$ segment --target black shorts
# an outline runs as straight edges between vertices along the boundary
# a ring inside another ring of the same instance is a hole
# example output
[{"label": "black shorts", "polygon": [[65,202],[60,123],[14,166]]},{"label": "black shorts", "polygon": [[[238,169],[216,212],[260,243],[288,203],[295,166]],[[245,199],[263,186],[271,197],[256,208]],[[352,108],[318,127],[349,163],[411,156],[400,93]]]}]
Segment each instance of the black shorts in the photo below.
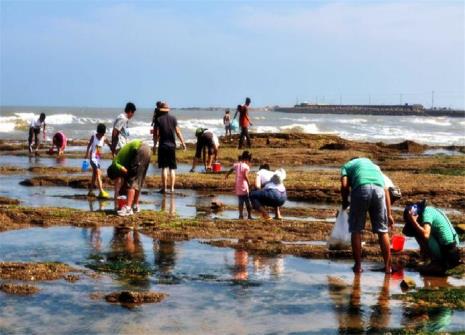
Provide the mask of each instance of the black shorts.
[{"label": "black shorts", "polygon": [[177,169],[176,158],[176,151],[175,147],[159,146],[158,149],[158,167],[161,168]]}]

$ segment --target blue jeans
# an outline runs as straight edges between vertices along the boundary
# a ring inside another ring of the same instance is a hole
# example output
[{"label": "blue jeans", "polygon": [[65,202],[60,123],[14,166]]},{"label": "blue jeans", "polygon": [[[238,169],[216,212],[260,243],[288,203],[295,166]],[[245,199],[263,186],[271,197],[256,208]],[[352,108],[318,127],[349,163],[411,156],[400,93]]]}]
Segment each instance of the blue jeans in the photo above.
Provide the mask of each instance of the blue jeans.
[{"label": "blue jeans", "polygon": [[287,195],[285,191],[281,192],[276,189],[261,189],[259,190],[255,190],[251,192],[250,196],[254,209],[258,209],[259,207],[264,206],[275,207],[273,208],[279,207],[283,205],[287,199]]},{"label": "blue jeans", "polygon": [[371,221],[372,231],[375,233],[388,233],[388,226],[387,211],[385,201],[385,193],[383,187],[371,184],[366,184],[358,187],[351,192],[351,198],[349,218],[349,232],[353,233],[356,232],[360,232],[365,229],[366,215],[369,211]]}]

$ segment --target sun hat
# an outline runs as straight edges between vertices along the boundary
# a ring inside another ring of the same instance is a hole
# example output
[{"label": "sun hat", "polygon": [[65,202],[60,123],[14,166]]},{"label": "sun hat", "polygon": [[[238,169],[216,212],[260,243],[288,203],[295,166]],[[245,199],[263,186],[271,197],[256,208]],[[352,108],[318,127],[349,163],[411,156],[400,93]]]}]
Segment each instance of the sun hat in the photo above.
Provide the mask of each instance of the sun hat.
[{"label": "sun hat", "polygon": [[161,112],[169,112],[170,110],[169,106],[166,102],[162,102],[164,103],[161,103],[159,109],[157,109]]}]

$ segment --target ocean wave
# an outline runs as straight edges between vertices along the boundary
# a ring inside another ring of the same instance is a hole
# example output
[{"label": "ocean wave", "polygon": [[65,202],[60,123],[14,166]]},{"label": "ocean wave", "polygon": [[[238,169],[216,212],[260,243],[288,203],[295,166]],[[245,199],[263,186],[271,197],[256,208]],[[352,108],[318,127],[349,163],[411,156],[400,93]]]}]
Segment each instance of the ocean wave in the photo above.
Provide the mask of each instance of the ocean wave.
[{"label": "ocean wave", "polygon": [[0,120],[0,133],[9,133],[15,131],[16,123],[14,122],[5,122],[4,120]]},{"label": "ocean wave", "polygon": [[280,131],[278,127],[268,126],[257,126],[259,127],[254,127],[254,132],[259,133],[279,133]]},{"label": "ocean wave", "polygon": [[415,117],[411,122],[418,124],[427,124],[439,126],[450,126],[451,124],[450,120],[449,119],[437,117],[433,118],[427,118],[421,117],[423,118],[419,118]]},{"label": "ocean wave", "polygon": [[281,131],[287,131],[285,132],[291,131],[295,132],[308,133],[320,133],[319,129],[316,124],[311,123],[309,124],[294,124],[282,126],[280,128]]},{"label": "ocean wave", "polygon": [[340,119],[336,120],[337,123],[346,124],[356,124],[365,123],[369,120],[361,118],[360,118],[355,118],[351,119]]}]

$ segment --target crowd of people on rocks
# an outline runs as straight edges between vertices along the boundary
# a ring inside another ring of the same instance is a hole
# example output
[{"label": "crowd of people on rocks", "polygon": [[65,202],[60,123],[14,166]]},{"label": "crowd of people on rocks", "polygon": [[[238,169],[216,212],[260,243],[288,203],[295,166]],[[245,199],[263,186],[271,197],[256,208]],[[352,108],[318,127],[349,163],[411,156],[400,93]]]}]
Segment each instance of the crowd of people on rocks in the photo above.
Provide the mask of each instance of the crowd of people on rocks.
[{"label": "crowd of people on rocks", "polygon": [[[176,118],[170,111],[169,105],[165,102],[158,101],[152,119],[153,148],[139,139],[129,139],[129,121],[136,114],[136,106],[128,101],[124,110],[114,121],[110,138],[106,137],[107,130],[105,124],[98,124],[96,130],[90,137],[84,158],[89,160],[92,172],[88,196],[109,199],[111,195],[103,189],[101,160],[104,145],[108,146],[113,159],[107,170],[107,175],[114,185],[114,199],[116,208],[119,196],[125,194],[127,199],[127,203],[116,211],[119,216],[129,216],[140,211],[140,195],[152,154],[157,155],[157,163],[161,173],[161,186],[159,193],[174,193],[177,164],[176,156],[177,138],[185,152],[186,144]],[[342,211],[349,208],[348,223],[354,262],[353,270],[356,274],[362,272],[362,237],[368,213],[370,217],[372,231],[377,235],[384,262],[383,272],[390,273],[396,270],[392,265],[389,231],[393,226],[392,203],[401,197],[400,191],[375,163],[365,157],[355,157],[342,165],[340,172]],[[253,219],[252,209],[256,210],[264,220],[272,220],[266,208],[273,208],[275,219],[282,220],[280,208],[284,205],[287,199],[287,193],[284,184],[287,172],[283,169],[272,170],[267,162],[262,162],[255,177],[251,176],[252,154],[250,150],[252,143],[249,129],[252,125],[250,114],[251,99],[246,97],[244,105],[238,105],[232,118],[229,110],[224,111],[223,122],[225,132],[224,141],[232,141],[232,131],[239,131],[238,150],[246,146],[249,150],[241,152],[236,163],[225,174],[226,180],[233,172],[235,176],[234,191],[238,198],[238,219],[244,219],[244,205],[247,212],[247,219]],[[445,213],[424,201],[413,203],[407,203],[403,213],[404,226],[402,234],[415,238],[419,245],[422,255],[430,260],[431,271],[441,272],[462,263],[459,248],[459,236]],[[198,164],[203,163],[204,171],[212,171],[212,166],[218,159],[220,142],[218,136],[212,129],[198,128],[195,132],[196,144],[190,172],[194,172]],[[42,112],[38,119],[32,120],[29,128],[28,147],[30,155],[37,154],[41,140],[41,130],[45,141],[46,115]],[[53,154],[56,149],[57,156],[63,156],[67,143],[67,138],[61,130],[53,136],[49,153]],[[98,196],[92,192],[96,187],[99,191]]]}]

